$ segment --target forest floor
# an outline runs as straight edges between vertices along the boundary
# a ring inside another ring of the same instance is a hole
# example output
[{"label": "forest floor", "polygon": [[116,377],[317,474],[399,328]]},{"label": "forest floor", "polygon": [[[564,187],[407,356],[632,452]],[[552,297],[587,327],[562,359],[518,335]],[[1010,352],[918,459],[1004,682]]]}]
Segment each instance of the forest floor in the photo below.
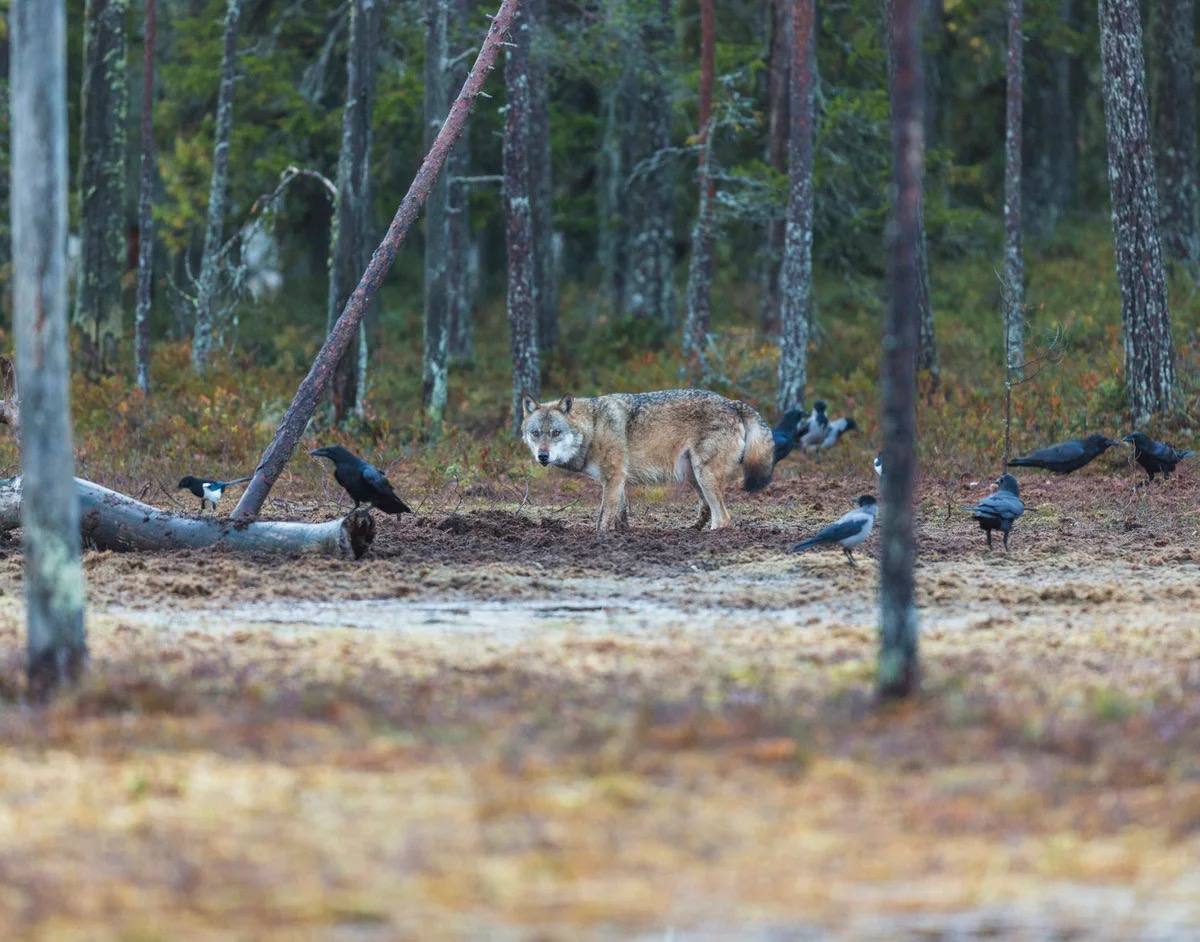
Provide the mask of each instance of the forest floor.
[{"label": "forest floor", "polygon": [[962,507],[988,492],[986,479],[921,482],[919,588],[924,684],[915,703],[884,707],[872,700],[877,572],[873,538],[852,569],[838,551],[789,554],[796,538],[842,513],[876,482],[868,472],[841,478],[799,459],[761,496],[731,495],[735,526],[718,534],[679,529],[695,515],[691,499],[669,487],[635,494],[631,533],[595,538],[593,488],[547,474],[499,506],[474,495],[438,512],[386,522],[364,561],[248,558],[218,553],[87,554],[91,672],[81,689],[40,712],[19,705],[22,646],[19,542],[0,547],[0,762],[0,938],[61,940],[292,939],[910,940],[1182,940],[1200,937],[1200,475],[1194,466],[1137,498],[1123,457],[1068,479],[1023,475],[1026,513],[1007,553],[989,551]]}]

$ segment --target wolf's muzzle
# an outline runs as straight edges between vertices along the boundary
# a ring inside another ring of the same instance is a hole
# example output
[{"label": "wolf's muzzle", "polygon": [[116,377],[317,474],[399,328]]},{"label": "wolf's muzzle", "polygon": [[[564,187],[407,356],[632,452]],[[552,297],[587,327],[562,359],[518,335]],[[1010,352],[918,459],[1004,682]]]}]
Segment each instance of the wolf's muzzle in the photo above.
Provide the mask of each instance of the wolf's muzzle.
[{"label": "wolf's muzzle", "polygon": [[550,461],[550,457],[548,452],[539,452],[537,457],[540,464],[544,466],[548,465]]}]

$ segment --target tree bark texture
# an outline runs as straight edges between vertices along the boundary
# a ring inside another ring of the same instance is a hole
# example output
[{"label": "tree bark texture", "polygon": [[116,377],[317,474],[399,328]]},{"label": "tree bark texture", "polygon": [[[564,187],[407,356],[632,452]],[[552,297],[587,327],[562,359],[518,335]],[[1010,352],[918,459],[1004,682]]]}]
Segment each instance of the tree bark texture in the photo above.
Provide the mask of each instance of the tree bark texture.
[{"label": "tree bark texture", "polygon": [[525,8],[532,25],[531,48],[528,68],[530,104],[530,183],[535,250],[534,254],[539,350],[551,350],[557,346],[559,330],[558,317],[558,288],[554,252],[553,178],[551,157],[549,93],[548,44],[550,35],[548,0],[531,0]]},{"label": "tree bark texture", "polygon": [[9,13],[11,48],[13,298],[17,370],[22,384],[21,467],[30,484],[18,516],[23,530],[29,692],[33,699],[42,700],[57,686],[77,680],[87,658],[84,624],[84,584],[80,561],[79,510],[73,483],[74,459],[68,397],[69,383],[66,264],[67,212],[66,33],[64,0],[12,0]]},{"label": "tree bark texture", "polygon": [[815,0],[790,0],[792,9],[789,120],[789,186],[783,259],[780,272],[779,296],[781,301],[779,369],[778,373],[777,406],[781,412],[804,405],[807,376],[807,353],[812,304],[813,183],[815,16]]},{"label": "tree bark texture", "polygon": [[715,60],[715,13],[713,0],[699,0],[700,16],[700,79],[698,101],[698,138],[699,154],[697,174],[698,204],[696,219],[692,231],[683,350],[688,359],[703,361],[711,323],[710,297],[713,272],[712,252],[713,202],[714,193],[711,172],[713,125],[712,113]]},{"label": "tree bark texture", "polygon": [[335,364],[359,329],[365,311],[375,296],[407,233],[416,219],[464,126],[486,78],[494,65],[502,39],[508,32],[518,5],[518,0],[502,0],[472,68],[442,127],[393,218],[384,239],[374,253],[337,322],[327,336],[308,373],[302,382],[233,514],[233,519],[243,521],[256,516],[303,433],[318,403],[328,387]]},{"label": "tree bark texture", "polygon": [[[768,135],[766,158],[768,165],[781,174],[789,173],[790,122],[789,117],[791,40],[793,0],[769,0],[770,34],[767,65]],[[782,301],[780,275],[785,243],[786,217],[769,219],[766,229],[766,243],[761,264],[760,322],[765,333],[774,334],[780,329]]]},{"label": "tree bark texture", "polygon": [[1004,325],[1006,366],[1011,377],[1020,378],[1024,365],[1024,339],[1025,279],[1022,238],[1022,170],[1023,82],[1023,0],[1008,0],[1008,28],[1005,155],[1004,262],[1003,321]]},{"label": "tree bark texture", "polygon": [[881,482],[880,647],[877,682],[881,697],[909,697],[919,685],[918,630],[914,599],[913,483],[915,475],[916,421],[916,351],[921,310],[920,282],[921,192],[923,173],[923,88],[920,51],[919,0],[888,0],[892,53],[891,85],[894,204],[888,239],[889,299],[883,334],[883,474]]},{"label": "tree bark texture", "polygon": [[155,57],[157,30],[157,0],[145,0],[143,74],[140,125],[140,174],[138,216],[138,272],[135,319],[135,368],[137,385],[143,393],[149,393],[150,335],[150,313],[152,294],[154,245],[153,192],[155,181],[155,153],[153,124]]},{"label": "tree bark texture", "polygon": [[1122,299],[1127,397],[1135,424],[1143,424],[1154,414],[1169,412],[1174,406],[1176,379],[1166,279],[1158,227],[1159,211],[1153,154],[1150,143],[1141,22],[1138,0],[1099,0],[1099,11],[1104,103],[1108,145],[1108,163],[1117,274]]},{"label": "tree bark texture", "polygon": [[[474,359],[473,324],[474,283],[470,267],[473,245],[469,222],[469,186],[457,181],[470,172],[471,154],[469,135],[464,135],[450,155],[445,172],[449,179],[446,266],[447,316],[449,324],[449,355],[452,363],[470,364]],[[475,8],[470,0],[452,0],[453,4],[450,26],[451,43],[455,49],[469,41],[467,32],[463,27]],[[451,87],[461,87],[467,76],[467,62],[454,57],[456,63],[448,68],[448,80]]]},{"label": "tree bark texture", "polygon": [[[1025,70],[1029,77],[1023,110],[1024,124],[1023,182],[1025,190],[1025,209],[1023,221],[1028,231],[1043,236],[1051,233],[1070,206],[1076,190],[1079,108],[1076,102],[1076,91],[1081,71],[1077,57],[1065,49],[1051,47],[1034,36],[1029,44]],[[1057,12],[1063,23],[1075,26],[1076,0],[1058,0]]]},{"label": "tree bark texture", "polygon": [[522,416],[521,398],[527,394],[537,400],[540,395],[540,367],[538,335],[538,305],[535,256],[536,248],[531,195],[530,109],[529,64],[532,28],[527,8],[522,8],[515,19],[505,62],[506,117],[503,150],[507,264],[507,294],[506,305],[512,363],[512,423],[514,432],[519,432]]},{"label": "tree bark texture", "polygon": [[1153,15],[1153,46],[1157,60],[1157,77],[1154,113],[1154,126],[1158,174],[1162,198],[1160,220],[1162,239],[1168,256],[1185,264],[1196,274],[1200,261],[1200,190],[1197,185],[1196,41],[1194,0],[1156,0]]},{"label": "tree bark texture", "polygon": [[82,77],[79,181],[80,223],[80,258],[74,320],[82,332],[87,363],[92,372],[108,372],[116,366],[117,349],[123,330],[121,277],[126,265],[124,212],[127,104],[126,48],[126,22],[129,0],[87,0],[84,19],[84,57]]},{"label": "tree bark texture", "polygon": [[196,287],[195,318],[193,336],[192,361],[194,369],[201,371],[207,368],[213,343],[220,274],[220,252],[223,236],[223,225],[228,203],[228,160],[233,117],[233,97],[236,77],[238,33],[243,0],[228,0],[223,30],[223,52],[217,106],[212,169],[199,277]]},{"label": "tree bark texture", "polygon": [[[349,45],[347,52],[347,82],[337,174],[337,197],[334,209],[332,243],[330,256],[327,325],[331,330],[368,260],[371,216],[371,176],[370,159],[375,82],[380,16],[379,0],[351,0]],[[361,415],[364,405],[359,393],[364,380],[360,355],[365,353],[365,321],[339,358],[331,383],[331,397],[335,422],[340,423],[352,414]]]},{"label": "tree bark texture", "polygon": [[[449,331],[447,269],[450,182],[448,173],[441,175],[434,185],[427,204],[425,231],[422,400],[427,432],[433,437],[439,437],[442,432],[448,385]],[[426,31],[424,105],[426,149],[432,144],[449,108],[448,44],[449,0],[425,0]]]}]

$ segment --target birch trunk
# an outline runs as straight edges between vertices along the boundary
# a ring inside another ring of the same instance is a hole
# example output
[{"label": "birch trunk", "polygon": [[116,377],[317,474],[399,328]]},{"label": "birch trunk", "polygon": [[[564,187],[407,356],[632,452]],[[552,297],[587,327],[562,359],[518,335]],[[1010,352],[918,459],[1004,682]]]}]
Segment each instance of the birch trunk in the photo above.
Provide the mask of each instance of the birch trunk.
[{"label": "birch trunk", "polygon": [[[449,332],[446,269],[449,238],[449,174],[442,174],[434,185],[427,204],[425,237],[422,402],[427,432],[433,439],[441,436],[443,425],[448,383]],[[449,95],[447,67],[448,55],[448,0],[425,0],[426,31],[424,105],[426,148],[431,145],[448,111]]]},{"label": "birch trunk", "polygon": [[1168,256],[1185,264],[1196,274],[1200,263],[1200,192],[1197,185],[1196,40],[1194,0],[1157,0],[1154,6],[1153,45],[1157,59],[1158,78],[1154,112],[1154,125],[1158,172],[1162,194],[1160,221],[1163,241]]},{"label": "birch trunk", "polygon": [[1022,240],[1022,135],[1023,109],[1023,0],[1008,0],[1008,32],[1005,154],[1005,195],[1004,226],[1005,232],[1003,309],[1006,365],[1010,379],[1020,379],[1024,367],[1025,305],[1024,266]]},{"label": "birch trunk", "polygon": [[68,395],[69,379],[66,300],[67,174],[66,83],[66,26],[63,0],[12,0],[9,13],[11,49],[13,299],[17,370],[21,380],[23,420],[20,424],[22,473],[31,481],[19,514],[24,540],[24,576],[27,628],[27,672],[31,699],[42,700],[61,684],[75,682],[83,670],[87,655],[84,622],[84,585],[80,560],[79,509],[73,484],[74,461]]},{"label": "birch trunk", "polygon": [[84,17],[84,57],[82,77],[79,182],[80,224],[80,257],[74,319],[83,334],[85,358],[92,372],[108,372],[117,365],[117,349],[123,330],[121,277],[126,267],[124,211],[127,107],[126,38],[127,0],[87,0]]},{"label": "birch trunk", "polygon": [[155,152],[153,126],[155,54],[157,31],[157,0],[145,0],[143,78],[140,124],[140,144],[141,148],[138,223],[138,273],[135,320],[135,367],[137,384],[143,393],[150,393],[150,311],[152,295],[154,240],[153,207],[153,191],[155,179]]},{"label": "birch trunk", "polygon": [[1140,13],[1137,0],[1099,0],[1099,12],[1104,101],[1108,146],[1108,165],[1117,272],[1122,301],[1127,396],[1135,425],[1146,423],[1153,414],[1169,412],[1174,407],[1176,382],[1166,278],[1158,228],[1158,195],[1150,140]]},{"label": "birch trunk", "polygon": [[713,130],[712,110],[715,61],[715,14],[713,0],[699,0],[700,18],[700,79],[698,109],[699,156],[697,173],[698,201],[696,220],[692,231],[683,350],[686,357],[702,364],[711,324],[710,298],[712,277],[712,203],[714,195],[710,168]]}]

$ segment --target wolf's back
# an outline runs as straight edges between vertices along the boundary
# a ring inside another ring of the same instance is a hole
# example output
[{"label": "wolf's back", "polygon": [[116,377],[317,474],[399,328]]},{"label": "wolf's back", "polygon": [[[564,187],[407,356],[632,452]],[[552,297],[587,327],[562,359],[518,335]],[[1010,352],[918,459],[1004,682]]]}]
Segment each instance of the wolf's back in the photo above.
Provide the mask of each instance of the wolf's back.
[{"label": "wolf's back", "polygon": [[771,430],[756,411],[748,405],[738,402],[739,412],[745,431],[745,443],[742,460],[743,468],[743,488],[748,492],[753,492],[763,489],[770,483],[773,474],[775,445]]}]

